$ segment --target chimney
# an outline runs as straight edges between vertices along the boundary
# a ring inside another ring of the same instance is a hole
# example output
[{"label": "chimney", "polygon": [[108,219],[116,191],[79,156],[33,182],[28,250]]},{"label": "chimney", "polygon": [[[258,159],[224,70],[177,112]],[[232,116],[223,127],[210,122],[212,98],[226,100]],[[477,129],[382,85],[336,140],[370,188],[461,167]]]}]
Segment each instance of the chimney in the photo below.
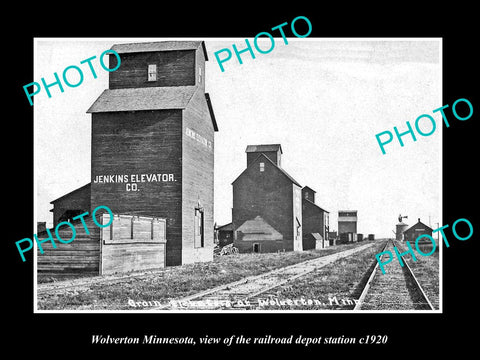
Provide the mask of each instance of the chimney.
[{"label": "chimney", "polygon": [[418,218],[418,222],[420,222],[420,218]]}]

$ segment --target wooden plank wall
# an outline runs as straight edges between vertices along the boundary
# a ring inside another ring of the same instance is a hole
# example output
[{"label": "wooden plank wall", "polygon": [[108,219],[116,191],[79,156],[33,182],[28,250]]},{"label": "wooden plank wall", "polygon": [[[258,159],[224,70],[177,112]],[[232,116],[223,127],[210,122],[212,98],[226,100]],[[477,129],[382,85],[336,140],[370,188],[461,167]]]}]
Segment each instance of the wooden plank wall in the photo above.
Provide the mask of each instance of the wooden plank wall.
[{"label": "wooden plank wall", "polygon": [[[99,271],[100,249],[100,229],[93,222],[90,218],[84,218],[90,233],[88,236],[80,220],[72,223],[75,227],[76,231],[76,237],[71,243],[65,244],[58,241],[55,235],[54,228],[50,229],[53,238],[57,247],[55,249],[50,241],[41,244],[44,251],[42,255],[37,246],[37,272],[40,274],[62,275],[87,274],[98,275]],[[69,240],[72,236],[72,229],[67,225],[62,225],[59,229],[58,233],[62,239]],[[37,235],[40,240],[48,238],[48,234],[46,232]]]},{"label": "wooden plank wall", "polygon": [[312,233],[319,233],[324,239],[324,212],[318,207],[314,204],[308,200],[302,198],[302,237],[304,238],[303,242],[304,246],[304,250],[312,249],[316,247],[315,240],[311,236]]},{"label": "wooden plank wall", "polygon": [[[134,53],[125,53],[121,54],[121,66],[115,71],[109,73],[109,89],[130,88],[151,87],[195,85],[195,50],[177,50],[173,51]],[[148,64],[157,64],[157,81],[148,81]],[[113,55],[110,60],[114,59]]]},{"label": "wooden plank wall", "polygon": [[[210,117],[202,85],[197,90],[184,113],[183,132],[182,202],[182,230],[183,234],[182,251],[182,264],[213,260],[214,220],[214,130],[212,121]],[[204,247],[196,247],[194,241],[194,227],[195,207],[200,203],[204,210]]]},{"label": "wooden plank wall", "polygon": [[[71,223],[75,226],[76,232],[75,239],[67,245],[57,240],[54,229],[49,229],[57,246],[55,249],[50,241],[41,244],[44,254],[37,247],[37,270],[39,274],[47,275],[91,275],[106,274],[165,267],[166,221],[162,219],[122,215],[116,215],[112,225],[104,228],[99,228],[91,219],[86,217],[85,221],[90,233],[88,236],[81,222]],[[72,237],[71,228],[67,225],[62,225],[58,232],[61,238],[67,241]],[[40,240],[49,238],[46,232],[37,236]],[[104,218],[103,223],[107,224],[109,217],[108,213]]]},{"label": "wooden plank wall", "polygon": [[[182,110],[163,110],[161,111],[145,111],[92,114],[92,163],[91,210],[101,205],[108,206],[114,213],[164,218],[167,222],[166,235],[168,239],[167,248],[167,265],[181,265],[182,232]],[[138,191],[128,191],[125,182],[106,183],[94,183],[96,176],[107,175],[125,175],[130,179],[133,174],[173,174],[173,181],[134,182]]]},{"label": "wooden plank wall", "polygon": [[90,210],[90,184],[82,187],[54,202],[53,205],[53,214],[54,228],[61,220],[60,219],[64,212],[68,210],[82,210],[82,213]]},{"label": "wooden plank wall", "polygon": [[[294,235],[293,231],[295,224],[293,204],[293,197],[292,182],[288,179],[271,163],[262,157],[255,161],[241,176],[234,181],[233,186],[233,201],[232,218],[234,226],[234,231],[246,221],[253,219],[257,216],[260,216],[270,225],[283,235],[283,245],[276,250],[283,250],[290,251],[294,250]],[[264,172],[259,172],[259,162],[264,162]],[[234,243],[236,247],[242,247],[242,243],[235,238]]]},{"label": "wooden plank wall", "polygon": [[[152,218],[127,215],[114,215],[114,219],[109,227],[102,228],[100,237],[101,241],[100,272],[101,275],[159,268],[165,267],[166,259],[166,223],[165,219]],[[109,220],[109,215],[103,214],[103,224],[107,224]]]}]

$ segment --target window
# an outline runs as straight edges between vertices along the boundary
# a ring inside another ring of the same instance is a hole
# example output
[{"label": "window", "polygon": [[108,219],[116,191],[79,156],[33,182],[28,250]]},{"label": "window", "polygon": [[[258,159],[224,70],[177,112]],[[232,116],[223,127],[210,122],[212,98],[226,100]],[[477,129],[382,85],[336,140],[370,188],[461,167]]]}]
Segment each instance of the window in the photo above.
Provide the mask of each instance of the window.
[{"label": "window", "polygon": [[148,81],[156,81],[157,79],[157,71],[156,64],[149,64],[148,67]]},{"label": "window", "polygon": [[204,212],[203,208],[195,208],[194,230],[194,245],[196,248],[200,248],[204,247]]},{"label": "window", "polygon": [[264,162],[261,162],[259,163],[260,167],[260,172],[264,172],[265,166]]},{"label": "window", "polygon": [[253,252],[255,253],[259,253],[260,251],[260,244],[258,243],[254,243],[253,246]]}]

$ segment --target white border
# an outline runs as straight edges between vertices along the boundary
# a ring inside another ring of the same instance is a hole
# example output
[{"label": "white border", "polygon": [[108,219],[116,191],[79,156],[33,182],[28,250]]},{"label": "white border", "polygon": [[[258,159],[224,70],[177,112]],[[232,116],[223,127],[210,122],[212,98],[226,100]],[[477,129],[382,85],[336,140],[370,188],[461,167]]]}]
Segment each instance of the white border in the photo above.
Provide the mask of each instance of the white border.
[{"label": "white border", "polygon": [[[443,243],[442,238],[439,234],[439,260],[440,264],[439,287],[439,310],[328,310],[206,310],[82,310],[39,310],[37,302],[37,244],[33,248],[34,274],[33,313],[66,313],[70,314],[93,313],[115,313],[130,314],[134,313],[147,314],[218,314],[321,314],[395,314],[399,313],[428,314],[436,314],[443,313]],[[34,56],[34,79],[37,79],[36,58],[38,41],[63,41],[67,40],[76,41],[110,41],[118,43],[129,42],[175,41],[225,41],[230,40],[235,41],[240,40],[244,41],[244,38],[223,38],[209,37],[205,38],[187,37],[159,38],[134,37],[128,38],[58,38],[33,38]],[[439,41],[439,59],[441,88],[438,106],[443,106],[443,37],[401,38],[378,37],[346,38],[323,38],[307,37],[300,40],[303,41],[367,41]],[[37,171],[36,144],[37,115],[34,107],[34,134],[33,138],[34,146],[34,214],[33,233],[36,233],[37,223]],[[443,196],[442,192],[443,186],[443,126],[439,126],[441,143],[439,155],[441,177],[440,182],[440,227],[443,222]],[[288,40],[298,40],[298,38],[287,37]]]}]

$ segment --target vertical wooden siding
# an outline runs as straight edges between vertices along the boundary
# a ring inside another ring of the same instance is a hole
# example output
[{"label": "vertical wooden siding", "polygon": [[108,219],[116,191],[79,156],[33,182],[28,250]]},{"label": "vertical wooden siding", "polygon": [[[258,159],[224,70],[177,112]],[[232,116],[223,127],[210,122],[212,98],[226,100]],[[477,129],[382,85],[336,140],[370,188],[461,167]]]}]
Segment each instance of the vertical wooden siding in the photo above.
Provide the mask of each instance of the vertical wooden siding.
[{"label": "vertical wooden siding", "polygon": [[[114,215],[111,225],[101,229],[100,274],[104,275],[119,272],[125,272],[161,268],[165,266],[166,253],[165,248],[166,237],[165,230],[165,220],[156,218],[132,216],[130,215]],[[110,220],[109,215],[103,215],[103,224],[107,224]]]},{"label": "vertical wooden siding", "polygon": [[[233,184],[233,203],[232,218],[234,226],[234,231],[247,220],[253,219],[257,216],[260,216],[279,232],[283,235],[283,239],[282,249],[289,251],[294,249],[294,235],[293,230],[294,226],[293,193],[292,182],[283,175],[275,166],[265,159],[260,158],[251,165]],[[260,161],[264,163],[265,168],[264,172],[259,172],[259,165]]]},{"label": "vertical wooden siding", "polygon": [[[92,113],[92,190],[91,203],[92,209],[100,205],[106,205],[115,213],[157,217],[165,218],[167,222],[167,265],[181,265],[182,235],[182,214],[181,210],[182,198],[182,110],[163,110],[161,111],[149,111],[106,113]],[[159,173],[174,174],[174,181],[137,183],[138,191],[126,191],[126,183],[93,183],[96,175],[121,174],[153,174]]]},{"label": "vertical wooden siding", "polygon": [[[121,66],[115,71],[109,73],[109,89],[150,87],[195,85],[195,50],[178,50],[176,51],[153,52],[137,53],[125,53],[121,54]],[[148,81],[148,65],[156,64],[157,72],[157,81]],[[109,58],[112,62],[111,69],[116,65],[116,59],[114,55]]]},{"label": "vertical wooden siding", "polygon": [[90,185],[81,187],[67,196],[61,198],[54,202],[53,213],[53,222],[54,228],[59,222],[61,217],[65,211],[70,210],[83,210],[83,212],[89,211],[90,207]]},{"label": "vertical wooden siding", "polygon": [[[184,112],[183,131],[183,191],[182,204],[183,212],[182,216],[183,234],[183,263],[187,263],[199,261],[213,261],[214,206],[214,131],[203,89],[199,87]],[[194,246],[194,210],[199,202],[204,209],[204,248]],[[208,141],[207,145],[187,135],[187,128],[194,131],[194,133]]]}]

